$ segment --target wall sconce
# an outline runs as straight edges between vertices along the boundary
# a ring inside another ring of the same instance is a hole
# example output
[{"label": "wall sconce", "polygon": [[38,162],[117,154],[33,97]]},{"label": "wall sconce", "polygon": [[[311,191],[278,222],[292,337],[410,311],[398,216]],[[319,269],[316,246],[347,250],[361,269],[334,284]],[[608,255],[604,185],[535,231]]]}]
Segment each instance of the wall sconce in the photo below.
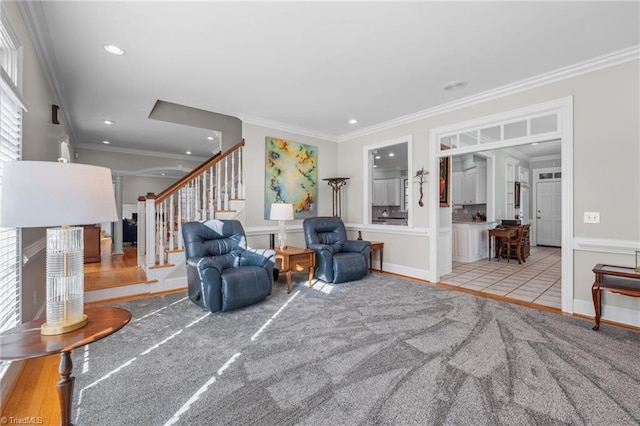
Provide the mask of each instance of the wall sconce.
[{"label": "wall sconce", "polygon": [[417,171],[416,175],[414,176],[415,182],[419,184],[419,191],[420,197],[418,203],[420,207],[424,206],[423,200],[422,202],[423,196],[423,184],[427,181],[427,177],[429,173],[429,172],[424,170],[424,166],[421,169]]}]

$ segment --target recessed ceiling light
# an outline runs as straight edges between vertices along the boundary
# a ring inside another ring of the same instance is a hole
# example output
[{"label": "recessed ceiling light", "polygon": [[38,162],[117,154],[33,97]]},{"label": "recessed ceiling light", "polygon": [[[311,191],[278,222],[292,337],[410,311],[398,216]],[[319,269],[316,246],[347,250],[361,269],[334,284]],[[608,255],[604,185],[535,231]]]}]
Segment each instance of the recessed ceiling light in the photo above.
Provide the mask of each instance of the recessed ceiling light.
[{"label": "recessed ceiling light", "polygon": [[463,81],[452,81],[444,85],[442,89],[446,91],[450,91],[459,90],[464,88],[467,86],[467,82]]},{"label": "recessed ceiling light", "polygon": [[375,158],[375,159],[379,159],[382,157],[380,155],[376,155]]},{"label": "recessed ceiling light", "polygon": [[213,140],[216,139],[212,136],[209,136],[208,135],[207,140]]},{"label": "recessed ceiling light", "polygon": [[350,124],[357,124],[358,122],[359,121],[355,119],[351,119],[347,122]]},{"label": "recessed ceiling light", "polygon": [[106,52],[116,55],[123,55],[125,54],[124,50],[114,45],[108,44],[103,46]]},{"label": "recessed ceiling light", "polygon": [[115,124],[115,121],[113,120],[107,119],[103,119],[103,123],[109,125]]},{"label": "recessed ceiling light", "polygon": [[106,145],[110,144],[110,141],[106,140],[105,140],[102,141],[103,144],[108,144]]},{"label": "recessed ceiling light", "polygon": [[378,166],[374,164],[373,167],[376,168]]},{"label": "recessed ceiling light", "polygon": [[165,176],[167,174],[164,172],[162,172],[162,176]]},{"label": "recessed ceiling light", "polygon": [[533,146],[535,146],[539,144],[538,142],[535,142],[530,144]]},{"label": "recessed ceiling light", "polygon": [[187,155],[191,155],[193,153],[191,151],[187,150],[186,153]]},{"label": "recessed ceiling light", "polygon": [[388,155],[389,157],[393,157],[394,155],[393,151],[392,153],[391,151]]}]

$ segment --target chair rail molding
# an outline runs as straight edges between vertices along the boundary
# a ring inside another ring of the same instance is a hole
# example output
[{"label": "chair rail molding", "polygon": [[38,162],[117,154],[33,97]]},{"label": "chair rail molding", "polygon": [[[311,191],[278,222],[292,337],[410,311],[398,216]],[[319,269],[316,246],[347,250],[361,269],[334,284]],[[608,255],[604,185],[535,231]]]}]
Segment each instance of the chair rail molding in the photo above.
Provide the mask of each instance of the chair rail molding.
[{"label": "chair rail molding", "polygon": [[634,256],[636,250],[640,250],[640,240],[625,240],[615,239],[595,238],[575,237],[573,241],[573,249],[576,251],[582,251],[603,253],[614,254],[618,254]]}]

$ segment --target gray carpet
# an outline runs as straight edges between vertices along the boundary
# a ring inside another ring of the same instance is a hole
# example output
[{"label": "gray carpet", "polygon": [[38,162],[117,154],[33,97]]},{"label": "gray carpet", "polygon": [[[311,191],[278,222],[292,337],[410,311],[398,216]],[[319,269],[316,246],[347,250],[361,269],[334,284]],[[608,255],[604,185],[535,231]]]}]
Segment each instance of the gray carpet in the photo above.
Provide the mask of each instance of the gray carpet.
[{"label": "gray carpet", "polygon": [[299,283],[288,296],[281,278],[267,301],[235,312],[207,315],[181,293],[120,304],[134,313],[132,322],[115,334],[73,354],[75,379],[74,420],[77,425],[370,425],[450,424],[459,425],[591,424],[596,425],[627,425],[640,423],[640,334],[604,324],[598,332],[591,330],[591,322],[447,290],[386,275],[373,274],[358,282],[329,286],[320,282],[311,289]]}]

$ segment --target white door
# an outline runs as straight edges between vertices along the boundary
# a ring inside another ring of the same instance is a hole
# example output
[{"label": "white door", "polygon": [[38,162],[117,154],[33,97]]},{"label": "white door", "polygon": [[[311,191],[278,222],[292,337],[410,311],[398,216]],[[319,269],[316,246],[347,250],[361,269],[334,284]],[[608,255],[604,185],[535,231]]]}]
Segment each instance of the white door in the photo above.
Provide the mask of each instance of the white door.
[{"label": "white door", "polygon": [[538,245],[553,246],[561,247],[561,181],[555,181],[553,182],[538,182],[536,188],[536,204],[537,208],[536,221],[536,237]]}]

